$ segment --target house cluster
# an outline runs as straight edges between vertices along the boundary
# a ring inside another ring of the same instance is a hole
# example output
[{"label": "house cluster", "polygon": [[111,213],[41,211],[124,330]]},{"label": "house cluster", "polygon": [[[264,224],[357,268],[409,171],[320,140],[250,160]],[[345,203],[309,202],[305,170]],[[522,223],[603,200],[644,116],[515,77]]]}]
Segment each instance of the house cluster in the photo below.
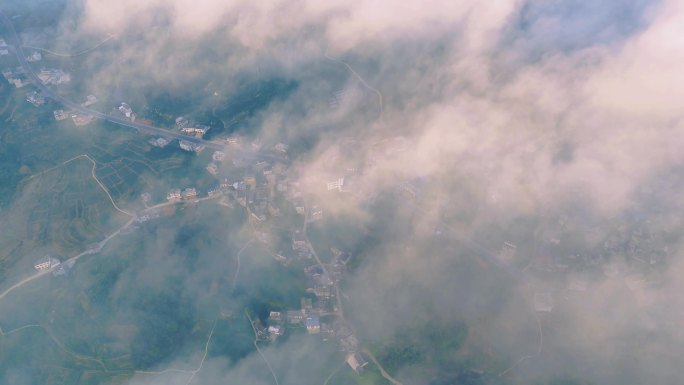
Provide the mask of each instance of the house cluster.
[{"label": "house cluster", "polygon": [[[228,186],[226,192],[233,196],[236,202],[248,209],[252,218],[259,222],[263,222],[270,216],[280,216],[280,210],[277,206],[274,201],[276,185],[279,179],[284,177],[285,173],[285,166],[280,166],[276,167],[265,161],[257,161],[253,166],[246,169],[243,178],[232,183],[223,182]],[[219,157],[225,156],[218,154]]]},{"label": "house cluster", "polygon": [[71,111],[65,111],[62,109],[57,109],[59,110],[54,110],[53,113],[54,116],[57,121],[61,121],[69,118],[71,113],[69,112]]},{"label": "house cluster", "polygon": [[307,334],[320,334],[322,338],[327,339],[334,336],[334,332],[332,324],[321,319],[329,314],[315,306],[314,305],[312,299],[308,297],[305,297],[300,299],[300,309],[286,311],[286,317],[282,322],[294,328],[306,328]]},{"label": "house cluster", "polygon": [[136,116],[129,104],[122,102],[117,108],[118,112],[125,118],[135,122]]},{"label": "house cluster", "polygon": [[169,201],[192,200],[197,198],[198,194],[196,188],[189,187],[182,190],[177,188],[170,190],[167,194],[167,200]]},{"label": "house cluster", "polygon": [[158,137],[160,138],[152,139],[148,140],[148,141],[151,145],[159,148],[163,148],[167,146],[167,145],[172,141],[168,139],[163,137]]},{"label": "house cluster", "polygon": [[82,126],[87,124],[91,122],[96,119],[95,116],[89,114],[85,114],[77,112],[72,112],[71,115],[72,120],[76,126]]},{"label": "house cluster", "polygon": [[[283,335],[285,328],[305,328],[308,334],[317,335],[325,341],[334,340],[342,351],[346,354],[346,362],[357,373],[361,372],[368,362],[361,352],[358,339],[344,319],[338,317],[337,303],[333,300],[336,294],[335,287],[346,270],[346,264],[349,259],[349,254],[335,248],[331,248],[333,257],[330,263],[322,265],[316,264],[303,268],[307,279],[307,289],[308,295],[300,299],[300,308],[287,310],[283,314],[278,311],[271,311],[267,322],[268,326],[263,328],[264,340],[275,340],[278,336]],[[301,233],[295,232],[296,247],[309,249],[308,243]]]},{"label": "house cluster", "polygon": [[348,260],[347,254],[340,251],[338,249],[332,248],[333,257],[330,263],[322,265],[316,264],[305,268],[304,272],[307,278],[307,292],[312,294],[316,297],[318,306],[322,310],[333,312],[337,312],[336,304],[333,300],[335,296],[335,287],[339,282],[342,276],[346,271],[346,264]]},{"label": "house cluster", "polygon": [[[296,197],[292,197],[288,199],[293,205],[296,212],[300,215],[307,217],[309,222],[313,222],[318,220],[323,219],[323,211],[320,207],[316,205],[312,205],[311,207],[307,208],[304,203],[302,197],[297,195]],[[293,189],[291,185],[290,189]]]},{"label": "house cluster", "polygon": [[252,218],[259,222],[265,221],[269,213],[277,214],[271,199],[270,192],[267,185],[263,183],[261,179],[257,180],[256,176],[252,174],[248,174],[241,180],[234,183],[230,187],[229,192],[240,205],[248,209]]},{"label": "house cluster", "polygon": [[335,291],[333,279],[324,269],[322,265],[315,264],[304,269],[307,279],[307,292],[314,294],[318,300],[318,304],[323,308],[327,308],[331,304],[330,299],[335,296],[334,289]]},{"label": "house cluster", "polygon": [[279,143],[274,146],[274,149],[278,152],[286,155],[289,147],[285,144],[281,143]]},{"label": "house cluster", "polygon": [[60,69],[41,69],[36,75],[44,85],[57,85],[65,83],[71,81],[70,74],[66,73]]},{"label": "house cluster", "polygon": [[215,151],[212,155],[212,159],[213,161],[208,164],[206,168],[206,169],[211,175],[216,176],[218,175],[219,168],[217,164],[218,163],[223,162],[225,159],[225,153],[221,151]]},{"label": "house cluster", "polygon": [[300,309],[287,310],[284,315],[278,311],[271,311],[268,318],[266,327],[262,327],[260,333],[264,340],[274,340],[285,333],[286,328],[298,329],[305,328],[308,335],[317,335],[324,341],[335,341],[342,352],[346,354],[345,361],[356,373],[361,373],[364,367],[369,363],[361,352],[359,341],[346,322],[335,317],[335,313],[321,304],[320,300],[315,302],[309,297],[303,297],[300,302]]},{"label": "house cluster", "polygon": [[179,144],[181,149],[185,151],[199,153],[203,151],[205,147],[204,145],[186,140],[179,140]]},{"label": "house cluster", "polygon": [[341,350],[346,353],[346,362],[356,373],[361,373],[368,364],[368,362],[365,357],[360,351],[359,342],[350,328],[345,323],[341,323],[336,329],[336,336]]},{"label": "house cluster", "polygon": [[26,60],[29,62],[36,62],[42,60],[42,54],[38,51],[33,51],[31,54],[26,57]]},{"label": "house cluster", "polygon": [[157,218],[161,217],[161,212],[158,210],[146,210],[144,214],[140,215],[136,215],[135,220],[135,222],[140,223],[144,223]]},{"label": "house cluster", "polygon": [[40,93],[36,91],[34,91],[28,93],[26,99],[27,101],[37,107],[41,106],[46,103],[45,102],[45,97]]},{"label": "house cluster", "polygon": [[87,107],[97,103],[98,99],[95,95],[91,94],[90,94],[86,96],[86,100],[81,104],[83,107]]},{"label": "house cluster", "polygon": [[223,162],[225,159],[226,154],[224,152],[220,151],[215,151],[212,155],[212,157],[213,161],[218,162]]},{"label": "house cluster", "polygon": [[[210,130],[210,126],[196,124],[185,117],[181,116],[176,118],[175,122],[175,126],[183,135],[192,136],[197,138],[201,138]],[[205,146],[188,139],[183,140],[179,140],[180,149],[190,152],[199,153],[204,150]]]},{"label": "house cluster", "polygon": [[311,258],[312,254],[307,240],[301,230],[297,229],[297,230],[293,231],[292,238],[292,250],[297,253],[299,257],[306,258]]},{"label": "house cluster", "polygon": [[328,191],[335,190],[339,191],[341,192],[344,185],[344,178],[339,178],[336,180],[332,180],[334,181],[327,182],[326,186]]},{"label": "house cluster", "polygon": [[210,127],[205,125],[196,125],[198,126],[190,127],[186,127],[182,129],[181,128],[181,133],[186,135],[195,136],[199,138],[201,138],[209,131]]},{"label": "house cluster", "polygon": [[[41,69],[36,75],[43,84],[48,85],[56,85],[68,82],[70,81],[70,75],[59,69]],[[20,88],[30,83],[27,76],[22,68],[20,67],[13,70],[7,70],[3,71],[3,75],[8,82],[18,88]]]},{"label": "house cluster", "polygon": [[[60,121],[72,118],[75,125],[80,126],[86,125],[95,119],[95,117],[89,114],[85,114],[78,112],[68,110],[58,109],[53,111],[53,115],[56,121]],[[87,96],[85,101],[81,105],[85,107],[89,106],[97,102],[97,97],[93,94]]]},{"label": "house cluster", "polygon": [[40,271],[50,271],[55,276],[59,276],[66,275],[70,267],[62,263],[58,257],[48,255],[42,258],[36,262],[34,266],[35,270]]},{"label": "house cluster", "polygon": [[183,134],[191,136],[195,136],[201,138],[210,130],[210,126],[197,124],[182,116],[178,116],[175,121],[176,128]]},{"label": "house cluster", "polygon": [[216,163],[211,162],[207,165],[206,169],[210,174],[216,176],[218,173],[218,167]]},{"label": "house cluster", "polygon": [[274,341],[280,336],[284,334],[284,322],[281,312],[271,311],[268,318],[266,332],[271,340]]},{"label": "house cluster", "polygon": [[13,85],[17,88],[21,88],[30,83],[26,75],[21,67],[17,67],[17,68],[13,70],[9,69],[2,72],[3,76],[9,83]]}]

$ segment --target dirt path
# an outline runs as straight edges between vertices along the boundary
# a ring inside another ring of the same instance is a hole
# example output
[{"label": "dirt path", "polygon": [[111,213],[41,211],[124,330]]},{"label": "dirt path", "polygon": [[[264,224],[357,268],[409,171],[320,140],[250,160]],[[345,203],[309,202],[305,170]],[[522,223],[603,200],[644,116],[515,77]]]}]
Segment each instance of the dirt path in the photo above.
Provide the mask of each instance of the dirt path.
[{"label": "dirt path", "polygon": [[252,327],[253,331],[255,335],[255,339],[253,343],[257,351],[260,355],[266,364],[268,368],[271,373],[276,385],[279,385],[279,383],[276,375],[268,360],[260,349],[257,342],[258,338],[258,336],[256,328],[254,327],[254,323],[252,319],[249,315],[247,311],[245,309],[245,314],[250,322],[250,324]]},{"label": "dirt path", "polygon": [[79,56],[92,51],[98,48],[106,43],[110,40],[117,36],[110,34],[107,38],[103,40],[99,43],[94,46],[72,54],[58,53],[44,48],[24,45],[23,48],[27,48],[41,51],[55,56],[62,57],[72,57]]}]

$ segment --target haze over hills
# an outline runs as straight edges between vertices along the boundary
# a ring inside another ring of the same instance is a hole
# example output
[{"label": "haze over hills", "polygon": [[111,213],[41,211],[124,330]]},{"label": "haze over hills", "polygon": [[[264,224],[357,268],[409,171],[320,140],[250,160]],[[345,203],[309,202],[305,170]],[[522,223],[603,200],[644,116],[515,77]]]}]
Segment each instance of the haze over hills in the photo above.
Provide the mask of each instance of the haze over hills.
[{"label": "haze over hills", "polygon": [[126,0],[16,0],[3,3],[0,31],[0,178],[0,384],[326,384],[678,384],[683,343],[682,260],[682,118],[684,5],[680,0],[548,1],[506,1],[488,5],[475,1],[302,1]]}]

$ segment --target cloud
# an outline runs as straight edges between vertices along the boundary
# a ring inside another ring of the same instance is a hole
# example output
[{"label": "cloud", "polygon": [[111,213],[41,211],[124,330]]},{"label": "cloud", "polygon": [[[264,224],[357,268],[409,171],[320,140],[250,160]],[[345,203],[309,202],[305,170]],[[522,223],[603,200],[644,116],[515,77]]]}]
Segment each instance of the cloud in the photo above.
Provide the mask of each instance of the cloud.
[{"label": "cloud", "polygon": [[[239,88],[257,78],[280,77],[297,84],[291,92],[256,111],[244,131],[272,144],[283,141],[296,149],[290,175],[330,219],[318,229],[324,231],[335,222],[352,223],[359,231],[334,234],[348,243],[333,246],[355,250],[354,268],[344,282],[352,319],[369,343],[385,343],[436,319],[443,325],[469,325],[464,349],[487,362],[487,374],[512,383],[540,382],[557,375],[577,372],[598,383],[624,383],[634,379],[666,384],[675,379],[681,339],[682,303],[677,297],[681,272],[680,219],[656,215],[642,195],[645,185],[668,191],[657,198],[678,207],[680,190],[670,176],[681,167],[684,136],[682,128],[682,3],[674,0],[646,6],[642,1],[624,1],[607,6],[585,2],[506,1],[489,4],[472,1],[411,1],[394,4],[383,1],[153,1],[149,2],[85,0],[79,19],[82,33],[111,32],[121,35],[117,50],[93,54],[87,62],[96,74],[92,83],[103,91],[133,83],[147,91],[161,85],[173,93],[197,96],[206,105],[230,103]],[[182,257],[150,279],[158,260],[148,255],[139,272],[119,279],[114,293],[119,296],[133,281],[163,288],[168,277],[182,275]],[[207,361],[207,384],[225,378],[252,378],[261,359],[253,354],[236,364],[217,358]],[[660,242],[669,246],[668,257],[652,266],[646,258],[663,254],[644,245],[614,249],[604,246],[614,236],[629,245],[632,227],[645,228]],[[212,266],[201,266],[183,280],[191,299],[201,299]],[[279,373],[295,382],[299,375],[288,369],[288,351],[302,341],[295,339],[270,350]],[[556,306],[550,316],[533,311],[534,293],[551,292]],[[351,194],[326,191],[325,182],[344,176]],[[501,262],[502,242],[516,238],[517,256]],[[415,374],[411,365],[397,368],[399,378],[427,382]],[[572,293],[565,280],[587,281],[585,294]],[[158,252],[171,250],[173,234],[162,234]],[[454,353],[460,371],[479,369]],[[588,262],[568,274],[563,266],[584,259]],[[327,99],[340,90],[337,110],[329,107]],[[417,197],[406,200],[398,192],[408,186]],[[444,368],[436,364],[427,373],[438,379]],[[630,219],[634,211],[643,212],[647,222]],[[213,89],[222,90],[218,100],[212,99]],[[641,348],[647,357],[634,355]]]},{"label": "cloud", "polygon": [[662,5],[649,27],[635,36],[614,52],[607,53],[602,67],[598,73],[589,80],[586,86],[587,93],[597,108],[620,114],[627,113],[635,117],[641,117],[648,121],[664,124],[672,123],[681,116],[681,101],[682,77],[676,70],[683,60],[682,51],[683,44],[681,19],[684,13],[682,2],[670,1]]}]

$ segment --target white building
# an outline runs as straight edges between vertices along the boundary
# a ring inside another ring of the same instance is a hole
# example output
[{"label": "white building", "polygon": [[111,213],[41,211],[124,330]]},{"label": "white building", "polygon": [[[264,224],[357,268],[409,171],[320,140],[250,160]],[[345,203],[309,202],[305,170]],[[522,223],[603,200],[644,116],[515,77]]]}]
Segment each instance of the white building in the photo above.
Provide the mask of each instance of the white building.
[{"label": "white building", "polygon": [[130,119],[133,114],[132,108],[126,103],[124,102],[122,102],[118,109],[125,117]]},{"label": "white building", "polygon": [[327,189],[328,191],[335,190],[341,191],[342,187],[344,184],[344,178],[339,178],[338,180],[329,182],[327,184]]},{"label": "white building", "polygon": [[195,188],[186,188],[183,192],[182,197],[187,200],[196,198],[197,196],[197,192]]},{"label": "white building", "polygon": [[204,149],[204,146],[200,144],[193,143],[185,140],[179,140],[180,148],[186,151],[199,153],[200,152]]},{"label": "white building", "polygon": [[167,200],[172,201],[181,199],[181,190],[176,188],[169,191],[169,193],[167,193]]},{"label": "white building", "polygon": [[60,109],[53,111],[53,112],[55,119],[58,121],[64,120],[70,117],[70,115],[68,111],[66,113],[64,110]]},{"label": "white building", "polygon": [[57,69],[44,69],[39,72],[36,75],[41,81],[43,84],[48,85],[52,84],[56,85],[68,82],[70,81],[70,75],[61,70]]},{"label": "white building", "polygon": [[220,151],[215,151],[212,155],[212,159],[215,161],[220,162],[224,160],[226,155],[224,152]]},{"label": "white building", "polygon": [[275,145],[275,150],[284,153],[286,153],[288,149],[288,147],[287,145],[282,143],[279,143]]},{"label": "white building", "polygon": [[218,168],[216,164],[212,163],[209,163],[206,168],[207,171],[211,174],[215,176],[218,172]]},{"label": "white building", "polygon": [[34,266],[35,269],[39,271],[43,271],[50,270],[60,265],[61,263],[58,258],[57,258],[50,256],[46,256],[37,262]]},{"label": "white building", "polygon": [[177,128],[180,129],[181,129],[188,126],[189,124],[189,120],[186,118],[182,116],[180,116],[176,118],[175,123]]},{"label": "white building", "polygon": [[359,353],[349,353],[346,358],[346,361],[348,364],[355,372],[360,373],[362,370],[368,363]]},{"label": "white building", "polygon": [[25,59],[29,62],[33,62],[40,61],[42,58],[41,52],[35,51]]},{"label": "white building", "polygon": [[155,139],[150,139],[148,142],[152,145],[156,147],[163,148],[171,142],[167,139],[162,137],[159,138]]}]

